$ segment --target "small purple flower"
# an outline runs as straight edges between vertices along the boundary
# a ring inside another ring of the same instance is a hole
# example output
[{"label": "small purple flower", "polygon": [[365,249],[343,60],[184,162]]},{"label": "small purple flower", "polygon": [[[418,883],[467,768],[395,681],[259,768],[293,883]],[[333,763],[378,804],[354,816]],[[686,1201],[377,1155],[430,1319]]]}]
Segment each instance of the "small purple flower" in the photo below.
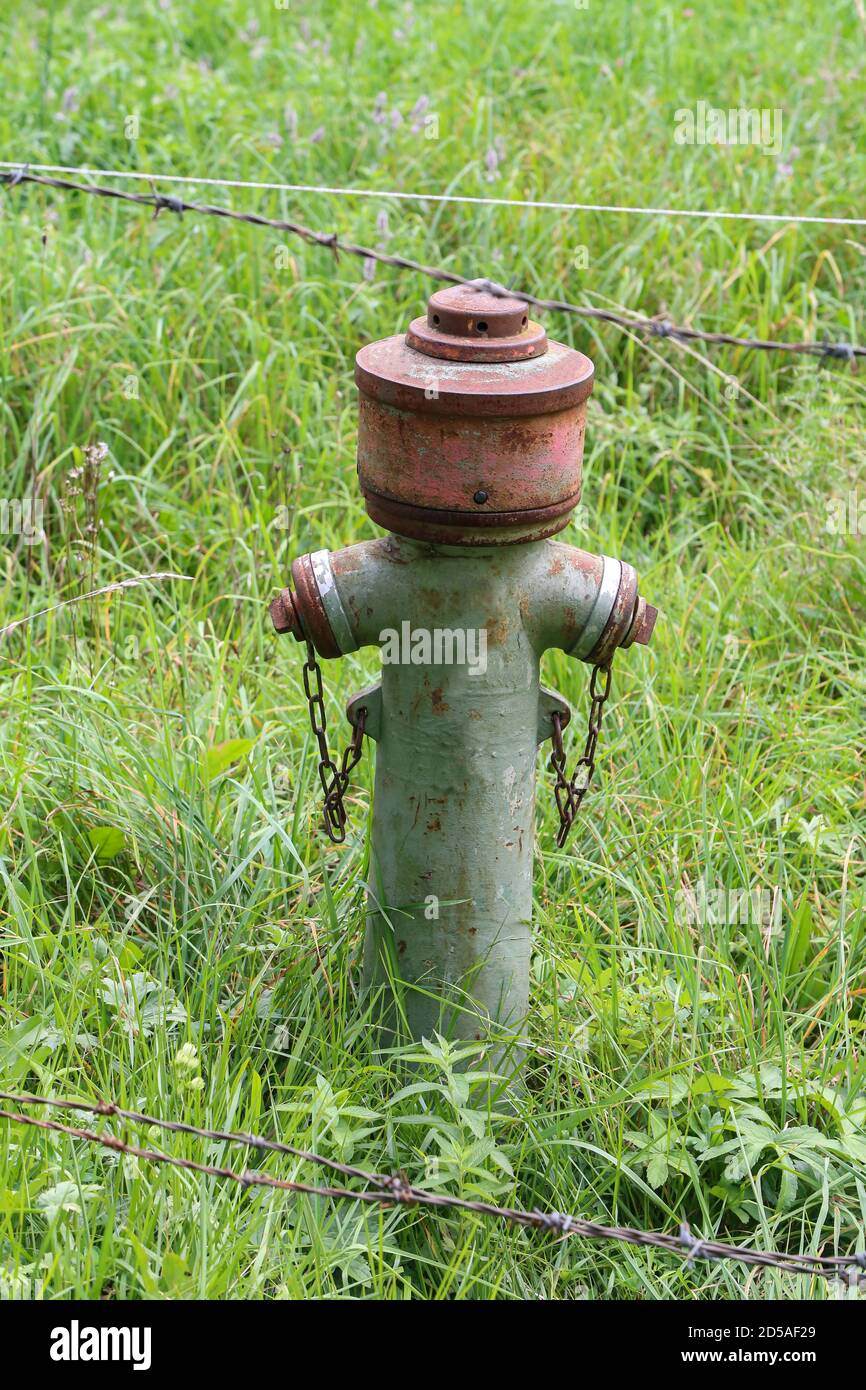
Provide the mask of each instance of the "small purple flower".
[{"label": "small purple flower", "polygon": [[387,101],[387,96],[385,92],[379,92],[375,100],[372,117],[374,123],[380,125],[384,124],[386,117],[384,108]]},{"label": "small purple flower", "polygon": [[376,270],[376,261],[371,257],[365,257],[363,261],[363,276],[365,280],[369,282],[374,279]]},{"label": "small purple flower", "polygon": [[387,239],[390,234],[388,222],[388,214],[386,209],[381,209],[377,216],[376,223],[377,231],[382,239]]},{"label": "small purple flower", "polygon": [[403,118],[398,108],[394,107],[390,113],[390,124],[392,129],[397,129],[403,124]]},{"label": "small purple flower", "polygon": [[324,126],[320,126],[310,135],[310,143],[315,144],[320,143],[325,136],[326,130]]},{"label": "small purple flower", "polygon": [[63,93],[61,101],[61,106],[64,113],[69,113],[78,111],[80,106],[78,88],[73,86],[67,88]]},{"label": "small purple flower", "polygon": [[488,181],[494,181],[499,165],[499,155],[494,147],[490,147],[486,153],[484,162]]},{"label": "small purple flower", "polygon": [[426,95],[422,95],[416,102],[412,109],[410,116],[412,120],[412,131],[416,133],[423,127],[423,118],[430,105],[429,99]]},{"label": "small purple flower", "polygon": [[792,146],[790,153],[789,159],[780,161],[777,167],[777,176],[785,178],[790,178],[794,172],[794,162],[801,152],[798,146]]}]

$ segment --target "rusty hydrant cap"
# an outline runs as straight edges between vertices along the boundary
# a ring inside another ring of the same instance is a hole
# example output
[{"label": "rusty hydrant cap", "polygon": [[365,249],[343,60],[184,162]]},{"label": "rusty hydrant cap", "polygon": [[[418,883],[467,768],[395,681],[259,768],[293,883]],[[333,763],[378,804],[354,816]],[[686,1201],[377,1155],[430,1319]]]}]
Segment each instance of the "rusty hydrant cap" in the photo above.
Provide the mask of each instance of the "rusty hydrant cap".
[{"label": "rusty hydrant cap", "polygon": [[407,332],[367,345],[357,353],[355,378],[360,392],[358,472],[370,516],[389,530],[415,538],[464,545],[497,545],[540,539],[561,530],[579,500],[586,402],[593,385],[593,364],[584,354],[548,338],[542,326],[532,321],[524,301],[492,292],[481,283],[438,291],[429,300],[426,316],[414,319]]},{"label": "rusty hydrant cap", "polygon": [[592,390],[594,371],[591,360],[566,345],[548,340],[542,327],[529,319],[523,301],[499,298],[486,291],[460,286],[435,293],[428,302],[427,316],[414,320],[406,332],[367,345],[357,353],[355,379],[363,395],[397,407],[437,414],[521,416],[566,409],[584,402]]}]

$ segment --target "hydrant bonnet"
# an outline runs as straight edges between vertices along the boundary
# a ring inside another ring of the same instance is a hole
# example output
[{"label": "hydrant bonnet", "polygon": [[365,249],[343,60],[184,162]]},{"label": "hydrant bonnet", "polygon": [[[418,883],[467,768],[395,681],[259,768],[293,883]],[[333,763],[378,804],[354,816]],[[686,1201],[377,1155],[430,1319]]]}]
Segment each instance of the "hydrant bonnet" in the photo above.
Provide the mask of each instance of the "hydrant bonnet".
[{"label": "hydrant bonnet", "polygon": [[586,405],[593,383],[593,365],[587,357],[563,344],[548,340],[543,328],[529,319],[525,302],[460,285],[436,293],[429,300],[426,318],[415,319],[407,332],[364,346],[357,355],[355,378],[360,391],[358,473],[370,517],[393,532],[411,538],[458,545],[487,546],[539,540],[562,530],[579,500]]}]

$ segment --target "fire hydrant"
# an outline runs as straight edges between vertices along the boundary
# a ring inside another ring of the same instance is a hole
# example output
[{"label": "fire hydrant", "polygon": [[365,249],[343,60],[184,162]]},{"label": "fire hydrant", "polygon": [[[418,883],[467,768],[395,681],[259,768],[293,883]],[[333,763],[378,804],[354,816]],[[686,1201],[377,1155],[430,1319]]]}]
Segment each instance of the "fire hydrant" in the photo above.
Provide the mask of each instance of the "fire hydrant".
[{"label": "fire hydrant", "polygon": [[[304,681],[320,751],[326,827],[334,840],[343,839],[346,817],[342,798],[365,733],[377,746],[363,982],[367,990],[381,988],[394,1020],[400,1015],[412,1035],[472,1039],[521,1030],[529,1005],[536,754],[539,744],[552,738],[562,844],[590,777],[614,650],[649,640],[657,613],[638,593],[637,576],[629,564],[554,541],[580,499],[584,425],[595,370],[587,356],[547,337],[542,326],[528,318],[526,303],[477,284],[438,291],[407,332],[365,346],[357,353],[355,378],[360,394],[358,474],[369,516],[390,534],[340,550],[304,555],[292,564],[292,584],[271,605],[274,627],[308,644]],[[328,754],[317,656],[336,658],[370,644],[382,647],[382,680],[353,698],[346,709],[354,737],[339,768]],[[554,647],[594,666],[589,736],[574,779],[565,777],[561,733],[571,714],[563,698],[539,685],[539,657]]]}]

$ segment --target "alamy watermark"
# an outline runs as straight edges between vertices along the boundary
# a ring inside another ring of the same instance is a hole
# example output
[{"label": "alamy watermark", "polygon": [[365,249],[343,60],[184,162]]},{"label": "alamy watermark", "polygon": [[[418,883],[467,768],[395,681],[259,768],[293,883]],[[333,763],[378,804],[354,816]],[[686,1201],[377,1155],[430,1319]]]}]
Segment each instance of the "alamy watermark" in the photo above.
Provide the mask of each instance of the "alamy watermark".
[{"label": "alamy watermark", "polygon": [[450,666],[454,665],[467,666],[470,677],[485,674],[487,667],[487,632],[485,628],[413,628],[409,620],[403,620],[399,631],[393,628],[382,629],[379,636],[383,664]]},{"label": "alamy watermark", "polygon": [[0,498],[0,535],[19,535],[26,545],[40,544],[45,538],[43,525],[44,515],[43,501],[39,498],[26,497],[11,499]]},{"label": "alamy watermark", "polygon": [[147,1370],[151,1367],[152,1329],[148,1327],[81,1326],[77,1319],[72,1319],[69,1326],[58,1326],[52,1329],[49,1353],[51,1360],[57,1362],[130,1362],[134,1371]]},{"label": "alamy watermark", "polygon": [[44,1282],[42,1277],[35,1277],[28,1272],[0,1269],[0,1302],[13,1301],[38,1301],[44,1299]]},{"label": "alamy watermark", "polygon": [[733,889],[700,881],[694,888],[690,887],[677,891],[675,903],[675,920],[682,926],[757,926],[775,936],[782,930],[782,897],[779,889],[760,886]]},{"label": "alamy watermark", "polygon": [[674,114],[674,142],[682,145],[757,146],[769,154],[780,155],[782,151],[783,110],[779,108],[716,108],[701,100],[697,102],[695,108],[678,108]]},{"label": "alamy watermark", "polygon": [[851,491],[845,496],[834,496],[827,499],[826,506],[827,513],[825,528],[831,535],[849,535],[857,537],[866,536],[866,497],[861,498],[857,492]]}]

